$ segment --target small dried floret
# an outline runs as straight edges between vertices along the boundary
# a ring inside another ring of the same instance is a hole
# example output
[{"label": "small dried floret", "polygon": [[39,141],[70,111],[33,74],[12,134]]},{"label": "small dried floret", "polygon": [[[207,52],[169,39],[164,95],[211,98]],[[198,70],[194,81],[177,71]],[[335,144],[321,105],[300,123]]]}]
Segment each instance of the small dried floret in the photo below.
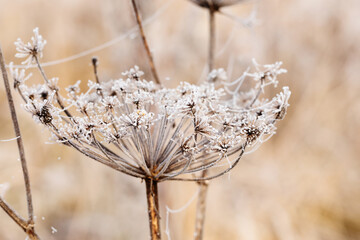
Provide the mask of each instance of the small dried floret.
[{"label": "small dried floret", "polygon": [[81,81],[79,80],[73,85],[71,85],[64,89],[68,92],[68,96],[74,99],[75,97],[76,99],[76,95],[80,92],[80,86],[79,88]]},{"label": "small dried floret", "polygon": [[25,109],[32,114],[34,119],[39,122],[43,124],[47,125],[51,123],[53,119],[53,115],[57,115],[56,111],[53,106],[52,104],[52,100],[54,96],[54,94],[53,94],[45,99],[32,99],[30,95],[29,97],[29,101],[25,104]]},{"label": "small dried floret", "polygon": [[32,43],[29,42],[25,44],[20,38],[15,42],[16,50],[19,52],[14,56],[16,57],[21,58],[25,58],[27,59],[21,63],[28,66],[36,62],[36,57],[42,58],[43,53],[43,49],[46,44],[46,42],[39,33],[39,29],[37,28],[36,27],[33,31],[34,35],[31,39]]},{"label": "small dried floret", "polygon": [[129,70],[122,73],[123,76],[127,76],[130,79],[135,80],[139,80],[140,77],[144,75],[144,72],[141,71],[138,66],[135,65],[134,68],[132,68]]},{"label": "small dried floret", "polygon": [[253,78],[253,80],[257,82],[257,88],[263,88],[268,85],[273,85],[276,87],[278,83],[277,76],[279,75],[287,72],[286,70],[281,68],[282,62],[277,62],[273,64],[268,64],[261,66],[261,65],[257,63],[255,59],[252,60],[256,70],[256,72],[252,73],[246,73],[246,76]]},{"label": "small dried floret", "polygon": [[17,88],[32,76],[32,73],[31,73],[27,75],[26,76],[25,69],[21,69],[15,68],[14,70],[13,62],[10,62],[9,66],[10,70],[10,74],[12,77],[14,81],[14,88]]},{"label": "small dried floret", "polygon": [[283,92],[281,92],[274,98],[273,103],[274,109],[273,111],[275,115],[275,119],[280,120],[284,118],[287,110],[287,108],[289,105],[288,101],[290,97],[291,93],[288,87],[284,87],[283,90]]},{"label": "small dried floret", "polygon": [[256,126],[251,126],[247,127],[245,127],[242,129],[242,133],[245,135],[246,135],[248,145],[249,144],[251,144],[255,142],[260,135],[261,134],[261,130],[260,129],[255,127]]},{"label": "small dried floret", "polygon": [[154,113],[150,112],[145,111],[147,110],[141,109],[142,110],[137,109],[132,113],[128,115],[121,115],[123,116],[119,119],[126,125],[124,126],[131,126],[137,128],[143,128],[141,127],[149,128],[150,124],[151,126],[153,122],[152,121],[154,118]]},{"label": "small dried floret", "polygon": [[221,81],[225,81],[227,80],[227,76],[225,70],[222,68],[218,69],[214,69],[208,74],[207,81],[210,82],[215,82],[219,80]]}]

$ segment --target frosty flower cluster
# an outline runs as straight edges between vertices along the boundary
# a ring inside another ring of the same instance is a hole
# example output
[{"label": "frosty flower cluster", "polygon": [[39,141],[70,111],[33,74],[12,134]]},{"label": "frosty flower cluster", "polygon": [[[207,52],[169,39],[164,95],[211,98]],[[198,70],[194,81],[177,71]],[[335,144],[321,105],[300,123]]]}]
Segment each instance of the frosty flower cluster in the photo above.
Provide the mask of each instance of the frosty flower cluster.
[{"label": "frosty flower cluster", "polygon": [[16,49],[18,52],[15,56],[19,58],[25,58],[27,59],[21,63],[27,66],[28,66],[36,62],[36,60],[39,56],[41,59],[43,52],[42,54],[43,49],[46,44],[46,42],[39,33],[39,29],[35,28],[33,31],[34,35],[31,39],[32,43],[29,42],[25,44],[19,37],[15,43]]},{"label": "frosty flower cluster", "polygon": [[[142,78],[143,74],[137,66],[123,73],[124,78],[108,81],[88,82],[86,88],[80,81],[66,88],[66,97],[61,96],[55,81],[45,80],[43,85],[28,86],[18,78],[16,87],[25,102],[24,106],[34,119],[48,128],[56,141],[76,149],[91,158],[126,174],[140,178],[150,178],[160,182],[168,179],[191,180],[198,181],[202,171],[212,169],[206,180],[222,175],[234,167],[246,149],[259,145],[275,133],[275,123],[284,117],[287,109],[290,92],[286,86],[281,92],[271,99],[259,99],[260,94],[267,85],[277,85],[277,75],[285,72],[280,67],[281,63],[261,66],[255,62],[255,72],[246,71],[240,78],[230,83],[224,82],[225,87],[216,89],[211,81],[198,86],[183,81],[177,88],[166,88]],[[243,93],[238,89],[245,80],[254,82],[255,87],[250,91]],[[226,73],[222,70],[212,72],[211,78],[218,78],[226,82]],[[19,71],[13,70],[15,77],[19,77]]]}]

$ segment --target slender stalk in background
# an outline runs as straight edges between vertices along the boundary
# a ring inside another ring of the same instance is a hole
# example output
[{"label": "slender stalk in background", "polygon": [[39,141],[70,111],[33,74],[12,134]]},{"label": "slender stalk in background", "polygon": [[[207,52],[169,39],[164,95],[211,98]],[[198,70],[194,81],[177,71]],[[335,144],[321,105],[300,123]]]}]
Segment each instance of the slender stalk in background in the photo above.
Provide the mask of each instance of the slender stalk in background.
[{"label": "slender stalk in background", "polygon": [[140,17],[136,3],[136,1],[135,0],[131,0],[136,18],[139,29],[141,35],[142,41],[146,51],[148,58],[152,74],[156,83],[161,84],[157,73],[152,55],[143,29],[141,17]]},{"label": "slender stalk in background", "polygon": [[[196,215],[194,235],[194,240],[202,240],[203,236],[205,220],[206,212],[206,202],[208,187],[208,182],[200,181],[202,182],[198,182],[199,187],[198,204],[197,202]],[[213,4],[209,3],[208,12],[209,10],[209,38],[208,61],[208,73],[210,73],[214,66],[214,62],[215,40],[215,17],[216,9]],[[202,177],[206,177],[207,172],[206,170],[202,172]]]},{"label": "slender stalk in background", "polygon": [[197,205],[196,210],[195,230],[194,233],[194,240],[199,240],[203,239],[203,235],[206,212],[206,201],[208,186],[208,181],[201,181],[203,182],[198,182],[199,186],[199,192]]},{"label": "slender stalk in background", "polygon": [[209,10],[209,40],[208,59],[208,72],[209,74],[212,70],[214,66],[214,60],[215,42],[215,17],[216,9],[212,6],[214,5],[210,5]]},{"label": "slender stalk in background", "polygon": [[28,220],[26,221],[21,218],[17,213],[0,198],[0,205],[3,209],[26,233],[30,238],[32,240],[40,239],[37,235],[35,231],[34,224],[34,219],[32,197],[31,190],[30,181],[25,155],[24,148],[22,140],[14,103],[11,92],[11,90],[6,70],[5,63],[2,51],[0,45],[0,64],[8,101],[12,119],[13,125],[15,132],[20,158],[23,174],[25,186],[28,214]]},{"label": "slender stalk in background", "polygon": [[158,198],[158,194],[157,181],[150,179],[146,179],[145,181],[146,187],[146,191],[148,210],[149,221],[151,240],[161,240],[160,224],[159,203]]},{"label": "slender stalk in background", "polygon": [[92,62],[95,78],[95,79],[98,84],[100,83],[98,75],[97,66],[98,68],[98,59],[95,57],[92,58]]}]

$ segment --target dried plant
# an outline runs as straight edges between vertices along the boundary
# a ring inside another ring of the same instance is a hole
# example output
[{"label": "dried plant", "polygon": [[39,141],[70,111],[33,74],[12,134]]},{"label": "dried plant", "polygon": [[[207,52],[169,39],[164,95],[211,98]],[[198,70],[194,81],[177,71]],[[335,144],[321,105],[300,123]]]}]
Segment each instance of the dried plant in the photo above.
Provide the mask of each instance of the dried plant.
[{"label": "dried plant", "polygon": [[[152,239],[160,239],[160,229],[158,204],[157,183],[168,180],[195,181],[205,181],[221,176],[229,171],[238,163],[246,148],[256,146],[265,141],[275,133],[275,123],[284,117],[287,108],[290,92],[287,87],[271,100],[265,99],[259,100],[259,95],[266,85],[277,85],[277,75],[285,72],[279,63],[262,66],[255,63],[256,72],[246,72],[237,80],[231,83],[226,83],[225,89],[215,89],[214,84],[208,82],[199,86],[183,82],[173,90],[142,79],[143,73],[137,66],[123,73],[125,79],[95,82],[89,81],[87,92],[81,92],[80,81],[66,89],[68,97],[60,96],[57,78],[48,79],[41,66],[39,59],[44,43],[36,28],[34,31],[36,41],[29,46],[20,40],[16,42],[17,49],[27,60],[22,63],[26,66],[35,62],[44,79],[44,84],[29,86],[25,84],[26,75],[23,70],[11,68],[16,89],[25,101],[24,107],[33,117],[35,121],[42,124],[51,131],[53,140],[74,148],[89,157],[125,174],[145,180],[147,192]],[[256,88],[244,93],[237,92],[245,78],[250,78],[256,83]],[[211,72],[210,78],[220,78],[224,75],[222,69]],[[202,178],[202,172],[212,170],[208,176]],[[235,156],[235,160],[231,161],[230,156]],[[233,84],[235,91],[230,90]]]},{"label": "dried plant", "polygon": [[[18,53],[14,56],[25,59],[21,68],[14,68],[13,63],[9,64],[15,87],[24,102],[23,106],[33,117],[36,122],[45,126],[51,133],[51,140],[73,148],[90,158],[127,175],[145,180],[151,239],[161,239],[158,191],[158,183],[165,181],[191,181],[199,183],[204,191],[199,193],[204,199],[199,202],[195,233],[195,239],[202,239],[203,226],[205,217],[205,200],[208,181],[226,174],[237,165],[245,151],[254,149],[267,140],[275,133],[277,121],[283,119],[286,113],[290,92],[288,87],[271,99],[259,99],[266,86],[272,85],[276,87],[278,75],[286,72],[281,66],[281,62],[261,66],[253,60],[254,66],[243,73],[237,80],[228,82],[224,69],[213,69],[214,33],[214,13],[223,7],[240,1],[194,1],[197,5],[210,9],[209,75],[203,84],[198,85],[182,82],[175,88],[167,88],[161,85],[142,25],[142,21],[135,1],[131,0],[144,47],[147,54],[154,81],[148,81],[143,78],[144,73],[136,66],[122,73],[123,79],[102,81],[97,74],[98,62],[96,58],[92,59],[96,82],[88,81],[86,90],[80,88],[80,81],[66,88],[67,96],[61,96],[57,78],[48,78],[40,62],[46,42],[36,28],[31,42],[25,43],[19,38],[15,43]],[[43,84],[30,85],[25,82],[32,76],[26,74],[26,68],[36,65],[43,79]],[[250,81],[255,86],[247,91],[240,91],[244,80]],[[225,87],[221,88],[215,87],[215,83],[220,83]]]}]

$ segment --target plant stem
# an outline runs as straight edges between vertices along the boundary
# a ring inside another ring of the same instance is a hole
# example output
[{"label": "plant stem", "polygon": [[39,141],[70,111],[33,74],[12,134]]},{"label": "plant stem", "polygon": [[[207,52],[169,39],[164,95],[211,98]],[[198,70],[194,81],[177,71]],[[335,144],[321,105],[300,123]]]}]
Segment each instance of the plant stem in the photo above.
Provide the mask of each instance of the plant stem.
[{"label": "plant stem", "polygon": [[150,230],[151,240],[160,240],[161,238],[160,225],[159,204],[158,199],[158,194],[157,181],[150,179],[145,179],[146,188],[146,192],[148,209],[148,213]]},{"label": "plant stem", "polygon": [[31,240],[40,240],[39,236],[35,233],[37,232],[32,231],[28,231],[27,233],[30,239]]},{"label": "plant stem", "polygon": [[157,73],[152,55],[143,29],[141,17],[140,17],[136,3],[136,1],[135,0],[131,0],[136,18],[139,29],[143,44],[147,54],[150,66],[154,79],[156,83],[161,84]]},{"label": "plant stem", "polygon": [[24,178],[25,186],[27,201],[29,220],[33,222],[33,208],[31,191],[29,175],[26,161],[25,156],[24,148],[21,135],[16,112],[9,82],[5,66],[5,63],[2,51],[0,46],[0,62],[2,74],[4,82],[9,106],[11,114],[13,125],[15,132],[18,148]]},{"label": "plant stem", "polygon": [[215,41],[215,12],[216,12],[213,7],[210,6],[209,9],[209,40],[208,59],[208,72],[209,74],[212,70],[214,66],[214,59]]},{"label": "plant stem", "polygon": [[6,213],[27,233],[31,240],[35,240],[40,239],[35,232],[34,225],[34,219],[32,198],[29,174],[26,161],[24,147],[19,126],[16,112],[9,82],[6,70],[4,57],[0,45],[0,65],[4,82],[7,97],[11,115],[14,129],[17,139],[17,143],[24,180],[25,186],[28,214],[28,220],[24,227],[24,220],[11,208],[1,199],[0,200],[1,206]]},{"label": "plant stem", "polygon": [[92,62],[95,78],[97,83],[100,84],[100,83],[97,70],[98,63],[98,59],[95,57],[92,58]]},{"label": "plant stem", "polygon": [[25,220],[12,208],[0,197],[0,207],[16,222],[21,228],[25,229],[27,224]]},{"label": "plant stem", "polygon": [[30,240],[40,240],[40,237],[36,234],[34,226],[34,223],[32,223],[29,221],[24,220],[17,212],[0,197],[0,206],[14,221],[16,223],[20,226],[27,235],[28,236]]},{"label": "plant stem", "polygon": [[[197,206],[196,211],[195,229],[194,234],[194,240],[203,240],[204,225],[205,221],[206,205],[206,201],[208,186],[208,181],[198,181],[199,187],[199,193]],[[209,12],[209,38],[208,61],[208,73],[210,73],[214,66],[214,61],[215,39],[215,14],[217,10],[214,7],[212,3],[208,6]],[[202,178],[205,178],[207,174],[206,170],[202,172]]]},{"label": "plant stem", "polygon": [[[204,227],[206,212],[206,202],[208,187],[209,184],[208,181],[201,181],[203,182],[198,182],[199,188],[198,203],[197,201],[196,214],[195,227],[194,236],[194,240],[202,240],[203,238]],[[207,173],[203,174],[205,176],[206,174]]]}]

